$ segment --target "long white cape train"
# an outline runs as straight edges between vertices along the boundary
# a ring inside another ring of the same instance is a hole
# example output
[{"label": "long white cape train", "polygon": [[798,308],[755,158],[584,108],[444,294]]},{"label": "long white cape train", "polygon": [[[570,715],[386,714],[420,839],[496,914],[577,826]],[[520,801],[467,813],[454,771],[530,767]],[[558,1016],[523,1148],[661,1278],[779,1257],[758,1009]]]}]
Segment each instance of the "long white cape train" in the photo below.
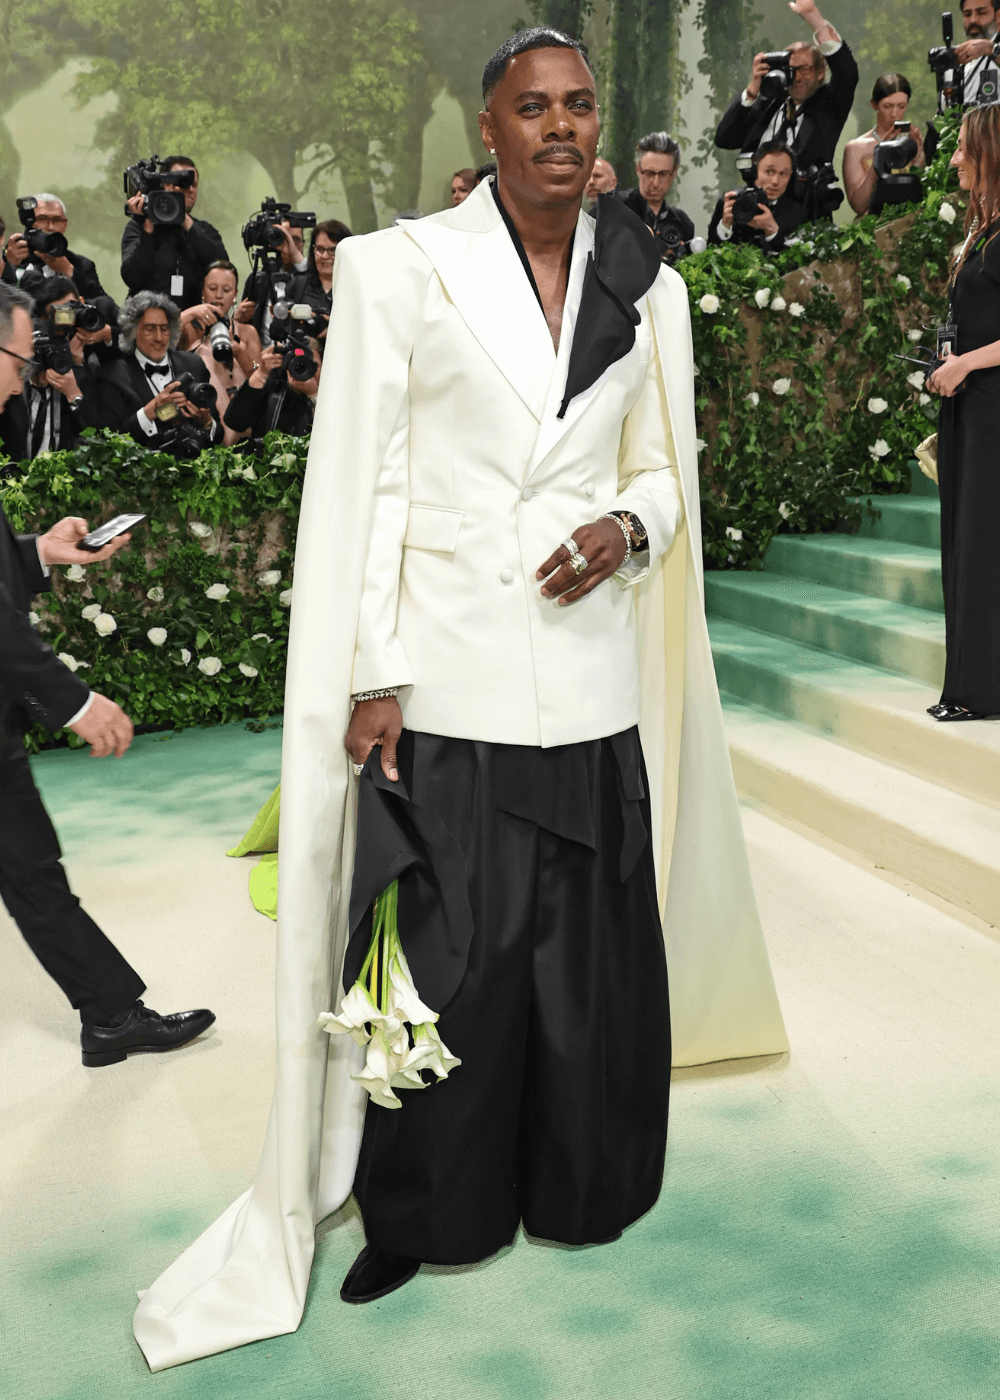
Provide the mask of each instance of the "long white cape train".
[{"label": "long white cape train", "polygon": [[[337,287],[302,504],[296,553],[283,746],[276,1002],[278,1051],[275,1092],[256,1182],[145,1291],[135,1314],[134,1333],[153,1371],[297,1329],[304,1308],[318,1222],[341,1205],[351,1191],[366,1103],[365,1092],[350,1079],[364,1055],[349,1037],[331,1037],[316,1027],[318,1015],[331,1008],[344,954],[354,843],[353,779],[343,746],[375,475],[403,398],[419,299],[411,294],[416,223],[347,242],[337,251]],[[642,696],[641,736],[651,788],[658,881],[670,981],[675,1066],[783,1052],[788,1046],[754,899],[704,614],[690,322],[686,286],[675,272],[663,270],[648,295],[683,492],[684,523],[670,551],[635,591],[640,625]],[[474,233],[485,204],[473,200],[432,220]]]}]

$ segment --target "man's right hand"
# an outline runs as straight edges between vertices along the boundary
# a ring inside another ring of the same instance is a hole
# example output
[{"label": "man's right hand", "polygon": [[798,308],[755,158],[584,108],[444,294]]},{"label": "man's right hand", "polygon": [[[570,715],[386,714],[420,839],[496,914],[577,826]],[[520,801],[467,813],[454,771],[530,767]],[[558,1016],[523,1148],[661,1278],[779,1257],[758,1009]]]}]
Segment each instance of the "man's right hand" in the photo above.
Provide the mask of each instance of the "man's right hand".
[{"label": "man's right hand", "polygon": [[243,299],[237,306],[234,312],[234,320],[242,324],[248,324],[252,322],[256,309],[256,302],[252,299]]},{"label": "man's right hand", "polygon": [[723,212],[721,218],[721,223],[728,228],[732,228],[733,224],[733,206],[737,193],[736,191],[730,191],[725,193],[724,197]]},{"label": "man's right hand", "polygon": [[88,709],[80,720],[68,727],[89,744],[91,756],[105,757],[113,753],[120,759],[128,749],[134,736],[134,728],[130,719],[116,703],[95,691]]},{"label": "man's right hand", "polygon": [[19,267],[30,257],[30,251],[22,233],[15,233],[10,236],[4,251],[4,256],[7,262],[13,267]]},{"label": "man's right hand", "polygon": [[747,96],[754,100],[759,96],[762,80],[770,70],[768,65],[765,61],[763,53],[759,53],[754,56],[751,79],[746,90]]},{"label": "man's right hand", "polygon": [[[125,207],[131,216],[142,217],[145,203],[145,195],[138,193],[127,199]],[[143,220],[143,226],[144,230],[147,234],[151,234],[154,230],[154,226],[152,222],[148,217]]]},{"label": "man's right hand", "polygon": [[145,405],[143,410],[148,420],[152,422],[156,417],[156,411],[158,407],[169,403],[179,406],[187,401],[183,393],[176,389],[178,381],[174,381],[162,390],[150,401]]},{"label": "man's right hand", "polygon": [[381,768],[391,782],[398,782],[397,747],[403,726],[401,710],[396,697],[385,698],[363,701],[355,705],[345,739],[345,748],[356,765],[363,765],[376,744],[381,745]]}]

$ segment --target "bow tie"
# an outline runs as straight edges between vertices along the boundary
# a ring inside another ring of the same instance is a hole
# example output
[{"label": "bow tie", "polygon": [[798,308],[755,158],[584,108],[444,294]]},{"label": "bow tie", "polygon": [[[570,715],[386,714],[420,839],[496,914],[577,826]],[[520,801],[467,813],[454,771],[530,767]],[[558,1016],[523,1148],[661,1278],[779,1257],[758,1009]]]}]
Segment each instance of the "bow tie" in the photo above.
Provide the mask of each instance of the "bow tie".
[{"label": "bow tie", "polygon": [[145,368],[145,372],[149,374],[162,374],[171,372],[169,362],[164,362],[160,364],[156,364],[147,361]]}]

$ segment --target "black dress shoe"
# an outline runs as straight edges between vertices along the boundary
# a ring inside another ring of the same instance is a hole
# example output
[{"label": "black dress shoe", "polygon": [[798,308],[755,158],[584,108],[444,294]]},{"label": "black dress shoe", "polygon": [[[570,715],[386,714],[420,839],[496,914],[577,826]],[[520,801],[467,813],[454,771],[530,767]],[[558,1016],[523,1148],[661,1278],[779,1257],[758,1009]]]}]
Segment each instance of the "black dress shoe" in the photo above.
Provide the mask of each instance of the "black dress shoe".
[{"label": "black dress shoe", "polygon": [[175,1049],[189,1042],[206,1030],[216,1019],[215,1014],[205,1009],[193,1010],[162,1016],[139,1000],[116,1025],[85,1025],[81,1027],[82,1062],[85,1066],[94,1067],[119,1063],[134,1053],[155,1053]]},{"label": "black dress shoe", "polygon": [[359,1254],[344,1280],[340,1293],[341,1300],[348,1303],[359,1304],[379,1299],[396,1290],[415,1276],[420,1267],[420,1261],[387,1253],[371,1245],[366,1245]]},{"label": "black dress shoe", "polygon": [[932,711],[936,720],[940,722],[957,722],[986,719],[986,714],[982,712],[977,712],[956,704],[941,704]]},{"label": "black dress shoe", "polygon": [[938,718],[940,714],[944,713],[948,708],[947,703],[939,702],[932,706],[928,707],[926,712],[933,717]]}]

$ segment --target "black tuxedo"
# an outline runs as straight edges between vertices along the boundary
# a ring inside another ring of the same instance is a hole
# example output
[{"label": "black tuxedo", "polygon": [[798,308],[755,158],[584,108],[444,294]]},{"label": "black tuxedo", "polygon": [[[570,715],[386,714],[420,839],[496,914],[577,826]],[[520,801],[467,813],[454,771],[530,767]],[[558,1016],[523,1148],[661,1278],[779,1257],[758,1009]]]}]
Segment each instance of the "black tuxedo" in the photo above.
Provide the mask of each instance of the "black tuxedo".
[{"label": "black tuxedo", "polygon": [[[59,428],[55,441],[50,441],[49,450],[64,450],[74,447],[83,428],[97,426],[96,382],[93,373],[86,366],[75,366],[74,375],[84,400],[78,409],[72,409],[58,389],[50,388],[49,393],[60,400]],[[28,460],[37,455],[32,445],[30,416],[32,388],[27,384],[21,394],[13,396],[0,414],[0,446],[13,462]]]},{"label": "black tuxedo", "polygon": [[229,259],[219,232],[205,220],[193,219],[190,231],[178,225],[155,225],[152,233],[146,233],[141,219],[131,218],[123,231],[121,249],[121,276],[132,295],[141,290],[149,290],[171,296],[171,280],[176,273],[184,278],[183,293],[171,297],[182,310],[201,303],[205,272],[212,262]]},{"label": "black tuxedo", "polygon": [[776,253],[782,249],[789,234],[805,221],[807,212],[803,204],[786,193],[768,206],[778,226],[778,231],[774,238],[767,242],[763,231],[734,223],[731,240],[722,240],[717,231],[724,209],[724,195],[720,195],[712,215],[709,227],[708,244],[719,245],[727,242],[740,243],[755,243],[765,251]]},{"label": "black tuxedo", "polygon": [[292,436],[304,436],[312,432],[313,406],[308,397],[296,392],[289,387],[284,371],[280,367],[269,374],[266,385],[258,390],[247,382],[239,386],[225,413],[225,424],[236,432],[251,428],[251,441],[259,441],[269,431],[276,430]]},{"label": "black tuxedo", "polygon": [[[86,300],[106,296],[93,261],[69,250],[65,255],[73,267],[72,280],[81,296]],[[16,270],[4,259],[0,280],[13,285],[19,285],[30,295],[35,296],[45,283],[45,265],[34,256]],[[15,272],[23,270],[22,277],[18,279]]]},{"label": "black tuxedo", "polygon": [[[842,42],[840,49],[826,57],[830,79],[803,104],[801,122],[791,145],[799,172],[805,172],[812,165],[821,165],[832,162],[839,137],[851,109],[858,78],[857,64],[847,44]],[[751,153],[756,151],[772,121],[785,102],[784,98],[770,99],[761,94],[750,107],[743,107],[741,94],[732,102],[720,121],[715,137],[716,147]]]},{"label": "black tuxedo", "polygon": [[32,595],[50,586],[38,559],[35,536],[15,537],[0,508],[0,897],[40,963],[61,987],[85,1023],[105,1023],[138,1000],[145,984],[81,907],[70,889],[61,862],[58,840],[35,785],[21,737],[26,723],[38,721],[51,731],[59,729],[79,711],[87,700],[89,688],[55,656],[32,627],[28,616]]},{"label": "black tuxedo", "polygon": [[[97,426],[132,436],[138,444],[157,449],[163,440],[160,428],[152,435],[144,434],[136,420],[136,413],[156,396],[154,390],[133,353],[129,353],[104,363],[97,374]],[[210,378],[207,366],[200,356],[172,349],[168,353],[173,379],[189,371],[196,381],[208,383]],[[212,436],[213,442],[222,435],[214,405],[212,411],[215,422]]]}]

